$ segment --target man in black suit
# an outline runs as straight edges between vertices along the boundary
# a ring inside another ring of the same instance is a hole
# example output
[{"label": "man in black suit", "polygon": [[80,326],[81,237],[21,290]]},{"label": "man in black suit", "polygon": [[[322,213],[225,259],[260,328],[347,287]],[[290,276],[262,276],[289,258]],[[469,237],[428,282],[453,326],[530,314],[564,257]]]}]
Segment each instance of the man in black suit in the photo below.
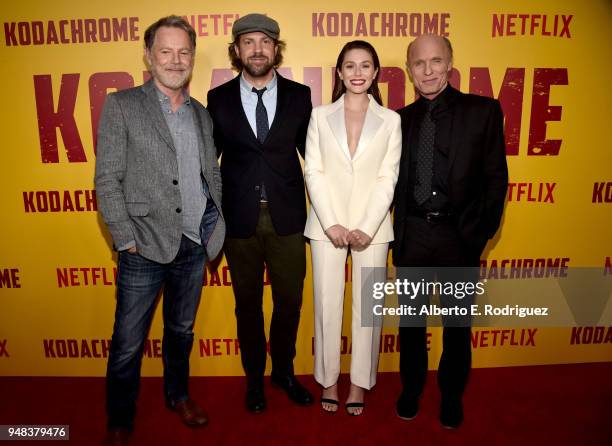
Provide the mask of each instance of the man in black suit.
[{"label": "man in black suit", "polygon": [[284,389],[291,400],[301,405],[312,404],[312,395],[294,377],[293,363],[305,272],[305,245],[303,235],[306,217],[304,182],[298,152],[304,158],[306,132],[312,108],[310,88],[284,78],[274,69],[281,64],[285,43],[279,40],[279,26],[275,20],[260,14],[248,14],[233,24],[233,40],[228,49],[232,66],[241,73],[230,81],[208,92],[208,110],[213,118],[214,138],[218,153],[222,153],[221,168],[223,187],[222,207],[226,215],[227,233],[225,252],[232,277],[232,284],[236,302],[237,329],[243,367],[247,378],[246,407],[255,414],[267,408],[262,382],[266,363],[266,341],[262,308],[264,277],[264,267],[268,268],[274,306],[270,330],[270,352],[272,360],[272,383]]},{"label": "man in black suit", "polygon": [[[399,111],[402,120],[403,146],[399,177],[395,192],[393,264],[397,267],[433,267],[448,271],[446,267],[478,267],[480,256],[487,242],[497,231],[502,215],[508,179],[503,130],[503,115],[499,102],[493,99],[462,93],[450,86],[448,81],[452,68],[452,47],[447,38],[423,34],[409,45],[407,55],[407,70],[421,98]],[[438,381],[441,393],[440,421],[445,428],[457,428],[463,421],[462,397],[471,365],[471,332],[469,318],[467,324],[445,324],[443,332],[443,350],[438,370]],[[428,362],[426,344],[426,321],[424,317],[421,324],[402,323],[399,330],[400,342],[400,372],[403,390],[397,403],[397,415],[403,419],[411,419],[417,416],[419,399],[424,386]],[[413,274],[404,269],[399,268],[397,276]],[[426,302],[428,296],[421,296],[420,302]]]}]

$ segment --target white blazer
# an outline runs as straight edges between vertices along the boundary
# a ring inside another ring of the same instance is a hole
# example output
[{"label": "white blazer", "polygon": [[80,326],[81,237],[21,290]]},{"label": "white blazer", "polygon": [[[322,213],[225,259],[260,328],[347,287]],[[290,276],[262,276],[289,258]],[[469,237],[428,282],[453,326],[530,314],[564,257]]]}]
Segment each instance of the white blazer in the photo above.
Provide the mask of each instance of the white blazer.
[{"label": "white blazer", "polygon": [[358,145],[353,158],[351,160],[347,139],[344,109],[344,95],[332,104],[319,106],[313,109],[307,133],[305,164],[305,178],[311,206],[304,233],[306,237],[316,240],[329,240],[323,231],[338,223],[350,230],[359,229],[373,238],[372,243],[385,243],[393,240],[393,230],[389,211],[397,182],[402,143],[400,115],[380,105],[369,95],[369,104]]}]

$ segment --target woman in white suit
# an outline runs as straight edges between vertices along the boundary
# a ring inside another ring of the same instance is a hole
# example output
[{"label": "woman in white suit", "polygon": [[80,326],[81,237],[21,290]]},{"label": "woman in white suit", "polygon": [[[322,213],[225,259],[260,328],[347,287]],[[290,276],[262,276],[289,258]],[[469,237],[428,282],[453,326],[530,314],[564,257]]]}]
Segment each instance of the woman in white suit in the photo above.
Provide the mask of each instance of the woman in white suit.
[{"label": "woman in white suit", "polygon": [[365,41],[351,41],[344,46],[337,59],[332,104],[319,106],[313,110],[308,130],[305,163],[305,178],[312,208],[306,223],[305,236],[311,240],[314,286],[315,326],[315,379],[323,387],[321,401],[323,410],[336,413],[339,403],[337,383],[340,371],[340,351],[346,262],[349,250],[352,258],[352,354],[350,372],[351,385],[346,402],[346,410],[351,415],[361,415],[364,408],[364,392],[375,386],[378,361],[380,327],[361,326],[361,268],[368,267],[384,268],[387,263],[388,243],[393,240],[393,230],[389,211],[397,179],[401,149],[401,127],[399,115],[383,106],[377,83],[380,67],[379,59],[373,47]]}]

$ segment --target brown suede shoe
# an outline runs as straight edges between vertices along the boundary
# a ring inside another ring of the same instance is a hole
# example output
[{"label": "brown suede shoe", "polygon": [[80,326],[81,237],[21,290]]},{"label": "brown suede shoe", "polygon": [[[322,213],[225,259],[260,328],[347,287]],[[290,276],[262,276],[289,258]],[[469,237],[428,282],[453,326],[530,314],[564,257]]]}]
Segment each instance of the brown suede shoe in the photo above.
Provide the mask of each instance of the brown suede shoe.
[{"label": "brown suede shoe", "polygon": [[204,410],[194,401],[191,398],[175,404],[173,406],[167,405],[169,409],[177,413],[183,424],[189,427],[202,427],[208,424],[208,416]]},{"label": "brown suede shoe", "polygon": [[130,431],[126,429],[109,429],[102,446],[125,446],[129,444]]}]

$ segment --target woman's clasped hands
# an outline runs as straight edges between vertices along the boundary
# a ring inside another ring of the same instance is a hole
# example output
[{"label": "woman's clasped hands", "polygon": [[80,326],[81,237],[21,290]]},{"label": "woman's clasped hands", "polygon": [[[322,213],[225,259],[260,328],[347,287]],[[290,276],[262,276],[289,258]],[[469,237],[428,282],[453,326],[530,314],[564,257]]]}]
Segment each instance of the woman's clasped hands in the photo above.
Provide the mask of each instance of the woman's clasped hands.
[{"label": "woman's clasped hands", "polygon": [[370,243],[372,239],[369,235],[359,229],[349,230],[340,224],[336,224],[325,230],[325,234],[336,248],[342,248],[350,246],[351,249],[358,251],[365,249]]}]

